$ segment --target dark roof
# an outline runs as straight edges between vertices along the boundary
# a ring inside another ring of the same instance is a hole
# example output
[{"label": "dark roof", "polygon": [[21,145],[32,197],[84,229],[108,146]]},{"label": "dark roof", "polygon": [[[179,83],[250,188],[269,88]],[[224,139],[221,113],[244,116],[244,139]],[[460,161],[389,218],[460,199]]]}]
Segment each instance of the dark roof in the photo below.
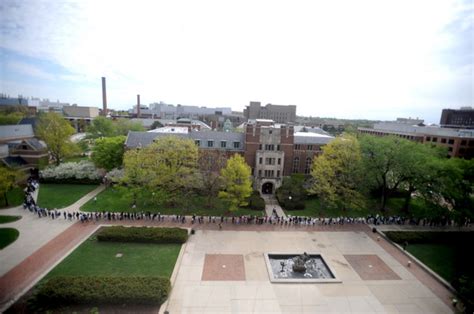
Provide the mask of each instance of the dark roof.
[{"label": "dark roof", "polygon": [[28,124],[26,125],[0,125],[0,139],[18,139],[32,137],[34,136],[32,125]]},{"label": "dark roof", "polygon": [[38,122],[38,119],[34,117],[32,118],[25,118],[21,119],[19,123],[17,124],[24,125],[28,125],[28,124],[32,125],[33,129],[36,129],[36,126]]},{"label": "dark roof", "polygon": [[[127,148],[143,147],[152,143],[156,138],[170,136],[175,136],[187,138],[195,140],[200,140],[199,148],[209,148],[208,141],[214,141],[212,148],[221,148],[220,143],[222,141],[230,142],[226,146],[226,150],[232,150],[241,151],[244,147],[244,133],[225,132],[209,131],[191,132],[186,134],[176,133],[171,134],[167,133],[141,132],[135,132],[131,131],[128,134],[125,144]],[[233,142],[239,142],[239,148],[234,148]]]},{"label": "dark roof", "polygon": [[41,141],[36,138],[31,138],[24,141],[27,143],[36,150],[46,149],[46,144],[42,141]]},{"label": "dark roof", "polygon": [[3,162],[8,166],[12,168],[19,167],[26,165],[27,165],[27,162],[21,157],[17,156],[13,157],[14,156],[10,156],[2,158]]}]

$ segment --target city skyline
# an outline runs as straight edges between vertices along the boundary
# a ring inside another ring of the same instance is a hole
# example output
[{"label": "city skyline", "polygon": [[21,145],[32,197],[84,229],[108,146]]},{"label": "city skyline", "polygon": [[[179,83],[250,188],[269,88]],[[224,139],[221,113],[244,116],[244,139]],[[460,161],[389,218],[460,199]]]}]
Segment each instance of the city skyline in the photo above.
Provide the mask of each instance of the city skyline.
[{"label": "city skyline", "polygon": [[170,4],[143,2],[62,2],[4,1],[0,7],[1,92],[15,96],[19,94],[101,108],[101,76],[107,77],[108,108],[126,110],[136,103],[136,94],[140,94],[143,104],[161,101],[165,103],[214,107],[229,107],[239,112],[252,101],[282,105],[297,105],[297,115],[355,119],[394,120],[398,117],[419,117],[430,123],[438,123],[442,109],[473,105],[473,5],[470,1],[417,2],[382,1],[338,2],[241,2],[237,4],[206,1],[198,3],[179,1]]}]

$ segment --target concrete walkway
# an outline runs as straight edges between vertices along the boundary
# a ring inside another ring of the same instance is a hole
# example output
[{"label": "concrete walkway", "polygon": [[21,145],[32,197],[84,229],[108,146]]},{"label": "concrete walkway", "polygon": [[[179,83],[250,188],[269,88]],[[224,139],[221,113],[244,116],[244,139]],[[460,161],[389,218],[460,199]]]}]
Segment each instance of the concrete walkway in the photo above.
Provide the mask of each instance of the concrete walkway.
[{"label": "concrete walkway", "polygon": [[[20,233],[19,238],[14,242],[2,250],[0,250],[0,276],[4,275],[8,271],[32,254],[39,248],[43,246],[71,226],[75,222],[65,220],[61,217],[54,219],[45,217],[41,218],[20,206],[0,211],[1,215],[8,215],[23,216],[20,220],[14,222],[0,225],[1,227],[17,229]],[[84,196],[73,204],[60,210],[71,211],[78,211],[81,206],[106,188],[102,185]],[[37,200],[39,188],[33,194],[33,199]]]},{"label": "concrete walkway", "polygon": [[262,195],[263,200],[264,198],[265,204],[265,210],[267,217],[273,217],[273,210],[275,209],[276,212],[279,217],[286,217],[285,213],[279,204],[275,196],[271,195]]}]

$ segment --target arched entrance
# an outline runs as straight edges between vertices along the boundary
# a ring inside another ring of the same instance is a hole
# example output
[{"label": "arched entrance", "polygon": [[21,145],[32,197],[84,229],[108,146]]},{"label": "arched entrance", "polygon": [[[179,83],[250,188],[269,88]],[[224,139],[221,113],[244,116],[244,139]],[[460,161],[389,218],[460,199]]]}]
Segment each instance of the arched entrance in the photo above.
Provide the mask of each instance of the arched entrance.
[{"label": "arched entrance", "polygon": [[262,194],[273,194],[273,183],[271,182],[267,182],[262,185]]}]

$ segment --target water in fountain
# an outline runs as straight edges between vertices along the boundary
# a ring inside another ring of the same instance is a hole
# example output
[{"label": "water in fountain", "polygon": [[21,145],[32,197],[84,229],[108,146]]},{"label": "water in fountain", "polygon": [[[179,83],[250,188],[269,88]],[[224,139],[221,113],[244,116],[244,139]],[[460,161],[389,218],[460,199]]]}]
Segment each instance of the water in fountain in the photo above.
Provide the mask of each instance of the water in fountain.
[{"label": "water in fountain", "polygon": [[[302,279],[329,279],[335,278],[320,255],[309,255],[309,257],[304,264],[305,270],[301,272],[293,271],[293,267],[295,263],[295,257],[298,257],[298,255],[291,254],[285,255],[269,254],[269,259],[273,274],[274,278],[279,279],[291,279],[295,278]],[[282,261],[284,265],[282,268]]]}]

